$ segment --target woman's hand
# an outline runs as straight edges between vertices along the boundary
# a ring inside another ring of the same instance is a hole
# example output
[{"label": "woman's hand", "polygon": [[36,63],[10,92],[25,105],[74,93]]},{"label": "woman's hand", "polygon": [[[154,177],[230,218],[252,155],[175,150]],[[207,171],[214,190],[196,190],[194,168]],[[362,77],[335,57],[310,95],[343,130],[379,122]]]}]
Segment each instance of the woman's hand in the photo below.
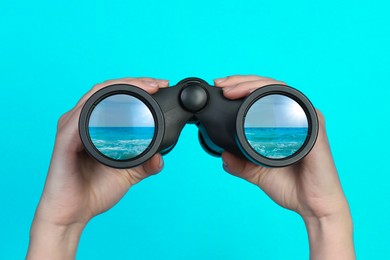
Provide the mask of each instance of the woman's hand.
[{"label": "woman's hand", "polygon": [[111,208],[121,199],[131,186],[150,175],[158,173],[163,168],[163,161],[161,155],[157,154],[144,164],[132,169],[121,170],[107,167],[91,158],[84,150],[78,131],[78,122],[81,109],[88,98],[98,90],[112,84],[130,84],[138,86],[151,94],[157,92],[159,88],[168,87],[168,81],[149,78],[125,78],[121,79],[106,81],[93,87],[76,105],[73,109],[61,116],[58,125],[55,146],[43,193],[37,209],[31,229],[28,259],[65,259],[74,258],[80,234],[87,222],[93,217]]},{"label": "woman's hand", "polygon": [[[242,178],[258,186],[272,199],[282,207],[295,211],[302,216],[308,229],[312,259],[354,259],[354,253],[352,237],[352,222],[349,207],[341,186],[331,153],[325,129],[325,122],[322,113],[317,110],[319,121],[319,134],[315,145],[308,155],[301,161],[293,165],[282,168],[267,168],[256,165],[248,161],[237,157],[230,153],[226,152],[222,155],[225,171]],[[252,75],[250,76],[232,76],[215,80],[215,86],[223,88],[224,96],[230,99],[243,98],[256,89],[271,84],[285,84],[273,79]]]}]

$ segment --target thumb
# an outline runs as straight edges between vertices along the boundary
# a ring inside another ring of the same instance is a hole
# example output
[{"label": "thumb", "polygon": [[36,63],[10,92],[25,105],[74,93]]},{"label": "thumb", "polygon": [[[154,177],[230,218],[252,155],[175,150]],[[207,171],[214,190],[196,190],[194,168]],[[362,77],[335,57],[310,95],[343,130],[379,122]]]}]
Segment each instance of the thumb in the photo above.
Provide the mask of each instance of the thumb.
[{"label": "thumb", "polygon": [[130,176],[131,182],[132,185],[137,183],[142,180],[150,176],[158,173],[162,170],[163,166],[163,159],[161,155],[159,154],[155,154],[154,156],[147,161],[141,165],[135,168],[127,170]]},{"label": "thumb", "polygon": [[222,155],[223,167],[225,171],[233,175],[240,177],[241,173],[242,173],[246,163],[244,160],[236,156],[231,153],[227,152],[223,152]]},{"label": "thumb", "polygon": [[222,155],[223,165],[224,170],[229,173],[235,176],[239,177],[248,181],[254,184],[258,185],[258,181],[259,177],[260,176],[264,174],[267,168],[256,165],[249,161],[243,158],[241,158],[233,154],[228,152],[224,152]]},{"label": "thumb", "polygon": [[161,155],[159,154],[155,154],[154,156],[142,165],[142,172],[145,178],[151,175],[156,174],[162,170],[163,166],[163,159]]}]

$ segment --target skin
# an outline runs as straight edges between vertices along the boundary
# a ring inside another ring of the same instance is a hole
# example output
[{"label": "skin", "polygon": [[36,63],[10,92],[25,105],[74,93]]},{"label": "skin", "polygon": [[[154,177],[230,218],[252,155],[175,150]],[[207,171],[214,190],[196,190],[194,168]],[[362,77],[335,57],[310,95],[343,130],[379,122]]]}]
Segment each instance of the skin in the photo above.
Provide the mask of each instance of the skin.
[{"label": "skin", "polygon": [[[262,189],[271,199],[281,206],[294,211],[301,215],[307,227],[310,245],[310,259],[355,259],[352,233],[353,231],[352,220],[348,204],[342,189],[338,175],[332,156],[325,128],[325,122],[323,114],[317,110],[319,121],[319,134],[315,145],[308,155],[301,161],[291,166],[282,168],[265,168],[239,158],[230,153],[226,152],[222,155],[224,169],[231,174],[246,180]],[[244,98],[257,88],[271,84],[286,84],[283,82],[268,78],[252,75],[250,76],[233,76],[215,80],[215,86],[223,88],[224,96],[230,99]]]},{"label": "skin", "polygon": [[[71,259],[75,258],[79,238],[89,220],[113,207],[133,185],[145,178],[161,171],[163,164],[162,156],[157,154],[144,164],[135,168],[120,170],[107,167],[99,163],[86,154],[78,134],[78,121],[82,106],[93,93],[108,85],[119,83],[137,85],[151,94],[168,85],[168,81],[149,78],[124,78],[105,82],[96,85],[78,102],[74,108],[62,116],[59,121],[54,150],[44,190],[35,214],[30,233],[30,244],[26,259]],[[283,168],[264,168],[225,152],[222,156],[224,169],[230,174],[244,179],[260,187],[270,198],[283,207],[295,211],[302,216],[308,230],[311,259],[355,259],[352,235],[352,221],[348,204],[342,189],[332,157],[325,130],[324,118],[318,110],[320,126],[318,139],[312,151],[299,163]],[[247,76],[238,75],[215,80],[215,86],[221,87],[226,98],[233,99],[245,97],[257,88],[271,84],[283,84],[283,82],[253,75]]]},{"label": "skin", "polygon": [[78,122],[81,109],[88,98],[98,90],[112,84],[122,83],[136,85],[150,93],[155,93],[160,88],[168,86],[168,81],[149,78],[124,78],[105,82],[96,85],[86,94],[80,100],[73,109],[63,115],[59,120],[54,150],[43,193],[35,214],[30,233],[30,242],[27,259],[74,259],[80,235],[87,222],[93,217],[106,211],[112,207],[122,198],[132,185],[149,176],[157,173],[164,167],[161,155],[157,154],[144,164],[135,168],[121,170],[107,167],[92,159],[84,150],[78,131]]}]

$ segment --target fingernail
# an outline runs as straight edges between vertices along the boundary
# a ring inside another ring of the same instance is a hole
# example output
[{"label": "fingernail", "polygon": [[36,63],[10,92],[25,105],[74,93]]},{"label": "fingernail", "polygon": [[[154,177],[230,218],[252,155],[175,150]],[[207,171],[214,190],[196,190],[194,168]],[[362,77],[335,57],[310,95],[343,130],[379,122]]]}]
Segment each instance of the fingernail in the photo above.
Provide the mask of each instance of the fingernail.
[{"label": "fingernail", "polygon": [[163,163],[164,165],[162,157],[160,157],[159,165],[159,169],[162,169],[163,167]]},{"label": "fingernail", "polygon": [[224,161],[223,162],[223,168],[226,169],[228,168],[228,164]]},{"label": "fingernail", "polygon": [[163,84],[161,85],[168,86],[169,84],[169,80],[165,80],[159,79],[159,81]]},{"label": "fingernail", "polygon": [[230,87],[224,87],[223,90],[224,93],[230,92],[234,87],[228,86]]},{"label": "fingernail", "polygon": [[214,82],[217,84],[224,82],[227,78],[228,77],[222,77],[224,78],[220,78],[214,79]]}]

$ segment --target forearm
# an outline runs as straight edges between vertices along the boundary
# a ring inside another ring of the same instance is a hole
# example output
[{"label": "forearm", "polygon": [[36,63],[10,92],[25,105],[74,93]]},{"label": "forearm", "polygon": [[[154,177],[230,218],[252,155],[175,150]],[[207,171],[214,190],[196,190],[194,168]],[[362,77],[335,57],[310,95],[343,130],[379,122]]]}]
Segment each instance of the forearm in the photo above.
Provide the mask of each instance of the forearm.
[{"label": "forearm", "polygon": [[315,260],[329,260],[327,259],[335,260],[339,259],[345,260],[356,259],[355,255],[353,241],[353,228],[352,219],[348,208],[339,214],[333,216],[329,216],[321,218],[308,218],[304,219],[308,231],[310,247],[310,259]]},{"label": "forearm", "polygon": [[83,224],[78,223],[67,226],[53,224],[44,221],[34,220],[30,233],[30,241],[27,256],[27,260],[41,259],[74,259],[76,253],[77,247],[81,233],[84,228]]}]

